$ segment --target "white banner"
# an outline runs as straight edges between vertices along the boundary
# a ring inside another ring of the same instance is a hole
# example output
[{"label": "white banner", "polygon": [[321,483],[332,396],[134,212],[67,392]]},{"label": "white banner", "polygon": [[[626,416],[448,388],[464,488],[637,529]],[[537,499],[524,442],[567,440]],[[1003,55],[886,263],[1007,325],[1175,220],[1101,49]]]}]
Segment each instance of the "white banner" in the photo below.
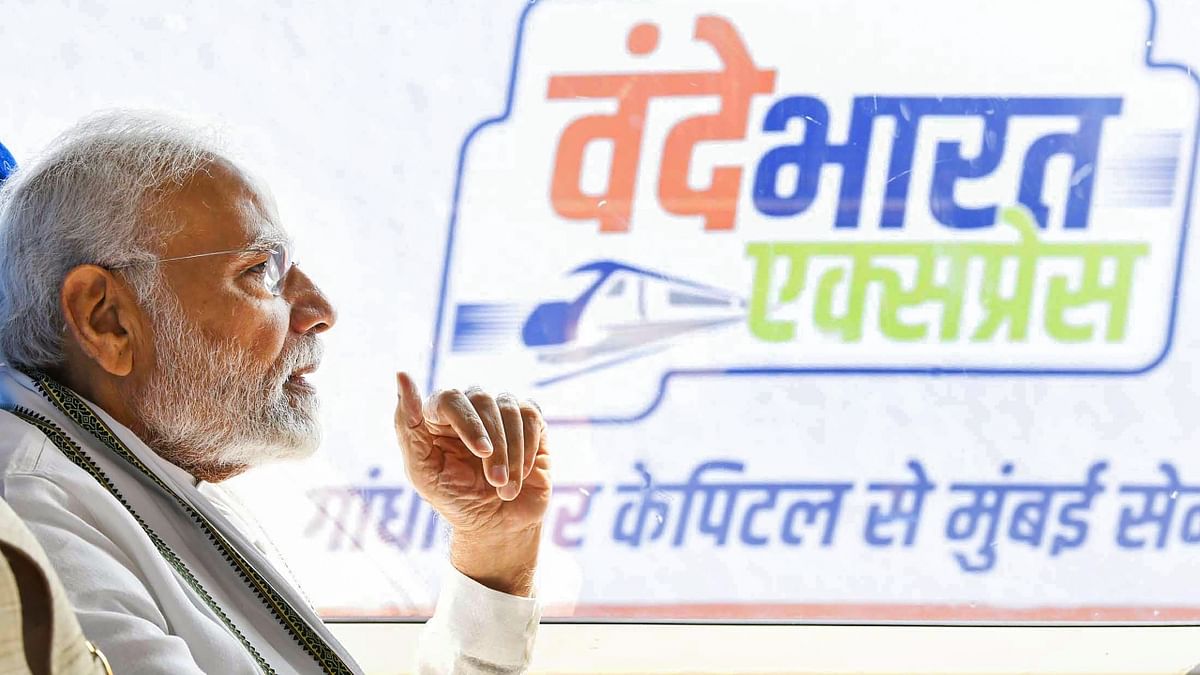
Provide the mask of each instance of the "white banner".
[{"label": "white banner", "polygon": [[97,108],[133,105],[163,108],[223,123],[248,166],[271,184],[306,268],[341,310],[320,374],[327,438],[319,459],[305,466],[274,467],[235,481],[288,555],[314,602],[332,616],[405,616],[429,612],[445,550],[440,522],[406,485],[390,428],[393,369],[408,368],[433,388],[479,385],[537,399],[552,422],[556,491],[547,522],[541,593],[557,613],[585,616],[718,618],[1163,620],[1200,618],[1200,596],[1189,576],[1200,547],[1200,404],[1194,246],[1188,247],[1200,114],[1199,8],[1167,0],[850,3],[840,0],[544,0],[403,7],[385,3],[256,11],[228,2],[197,9],[171,2],[78,14],[55,3],[7,7],[0,41],[22,66],[1,71],[0,141],[19,163],[75,119]]}]

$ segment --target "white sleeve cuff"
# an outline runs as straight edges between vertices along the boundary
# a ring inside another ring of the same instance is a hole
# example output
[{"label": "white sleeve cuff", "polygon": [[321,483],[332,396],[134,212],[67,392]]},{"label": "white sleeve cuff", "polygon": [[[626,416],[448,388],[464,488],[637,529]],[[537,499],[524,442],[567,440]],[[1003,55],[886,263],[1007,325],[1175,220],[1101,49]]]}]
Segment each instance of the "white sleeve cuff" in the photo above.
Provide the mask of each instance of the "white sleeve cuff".
[{"label": "white sleeve cuff", "polygon": [[421,648],[420,673],[519,673],[528,667],[541,611],[541,605],[536,599],[510,595],[485,587],[448,564],[434,615],[426,625]]}]

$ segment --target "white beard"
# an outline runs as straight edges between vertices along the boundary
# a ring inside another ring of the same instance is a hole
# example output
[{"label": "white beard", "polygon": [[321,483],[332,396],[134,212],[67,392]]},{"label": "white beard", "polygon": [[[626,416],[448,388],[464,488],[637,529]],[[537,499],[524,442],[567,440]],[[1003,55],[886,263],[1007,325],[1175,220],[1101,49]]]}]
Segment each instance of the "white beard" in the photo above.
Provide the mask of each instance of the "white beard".
[{"label": "white beard", "polygon": [[136,412],[149,432],[148,444],[164,458],[192,473],[258,465],[271,460],[309,457],[321,443],[317,397],[311,390],[284,387],[289,376],[301,368],[318,365],[323,349],[316,336],[303,336],[268,369],[257,363],[236,342],[211,339],[183,316],[175,297],[158,297],[147,303],[155,327],[156,373],[141,389],[134,400]]}]

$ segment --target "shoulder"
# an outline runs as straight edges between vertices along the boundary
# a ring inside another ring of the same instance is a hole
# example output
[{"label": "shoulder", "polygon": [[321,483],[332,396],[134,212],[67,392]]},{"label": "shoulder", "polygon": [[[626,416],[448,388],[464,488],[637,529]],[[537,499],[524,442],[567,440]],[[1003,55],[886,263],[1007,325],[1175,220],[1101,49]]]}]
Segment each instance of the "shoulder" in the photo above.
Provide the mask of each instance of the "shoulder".
[{"label": "shoulder", "polygon": [[53,449],[46,435],[36,427],[7,410],[0,410],[0,476],[6,477],[10,474],[37,473],[51,468],[43,464],[43,458],[47,450]]},{"label": "shoulder", "polygon": [[67,502],[86,501],[88,495],[100,488],[96,481],[60,451],[42,430],[7,410],[0,410],[0,496],[15,507],[18,502],[52,502],[64,507]]}]

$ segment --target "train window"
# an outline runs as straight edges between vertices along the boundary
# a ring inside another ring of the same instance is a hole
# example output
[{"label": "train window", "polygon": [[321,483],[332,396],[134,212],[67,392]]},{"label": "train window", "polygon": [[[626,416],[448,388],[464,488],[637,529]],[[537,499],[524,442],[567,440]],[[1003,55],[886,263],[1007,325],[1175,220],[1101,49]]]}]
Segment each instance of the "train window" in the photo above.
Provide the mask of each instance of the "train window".
[{"label": "train window", "polygon": [[424,391],[477,386],[536,400],[549,423],[555,487],[545,514],[538,586],[546,621],[742,625],[827,623],[992,625],[1200,623],[1200,453],[1200,277],[1194,236],[1200,81],[1200,4],[1187,0],[1044,0],[868,2],[853,0],[531,0],[274,3],[10,1],[0,9],[0,43],[6,47],[0,141],[19,164],[84,115],[109,107],[153,107],[218,125],[238,157],[270,187],[305,271],[339,309],[315,383],[322,394],[323,448],[307,463],[270,465],[229,482],[258,517],[321,615],[331,622],[420,622],[432,613],[447,555],[447,525],[410,487],[392,429],[396,368],[412,372]]},{"label": "train window", "polygon": [[732,304],[730,300],[723,298],[711,297],[699,294],[673,290],[669,294],[669,302],[674,305],[691,306],[719,306],[723,307]]}]

